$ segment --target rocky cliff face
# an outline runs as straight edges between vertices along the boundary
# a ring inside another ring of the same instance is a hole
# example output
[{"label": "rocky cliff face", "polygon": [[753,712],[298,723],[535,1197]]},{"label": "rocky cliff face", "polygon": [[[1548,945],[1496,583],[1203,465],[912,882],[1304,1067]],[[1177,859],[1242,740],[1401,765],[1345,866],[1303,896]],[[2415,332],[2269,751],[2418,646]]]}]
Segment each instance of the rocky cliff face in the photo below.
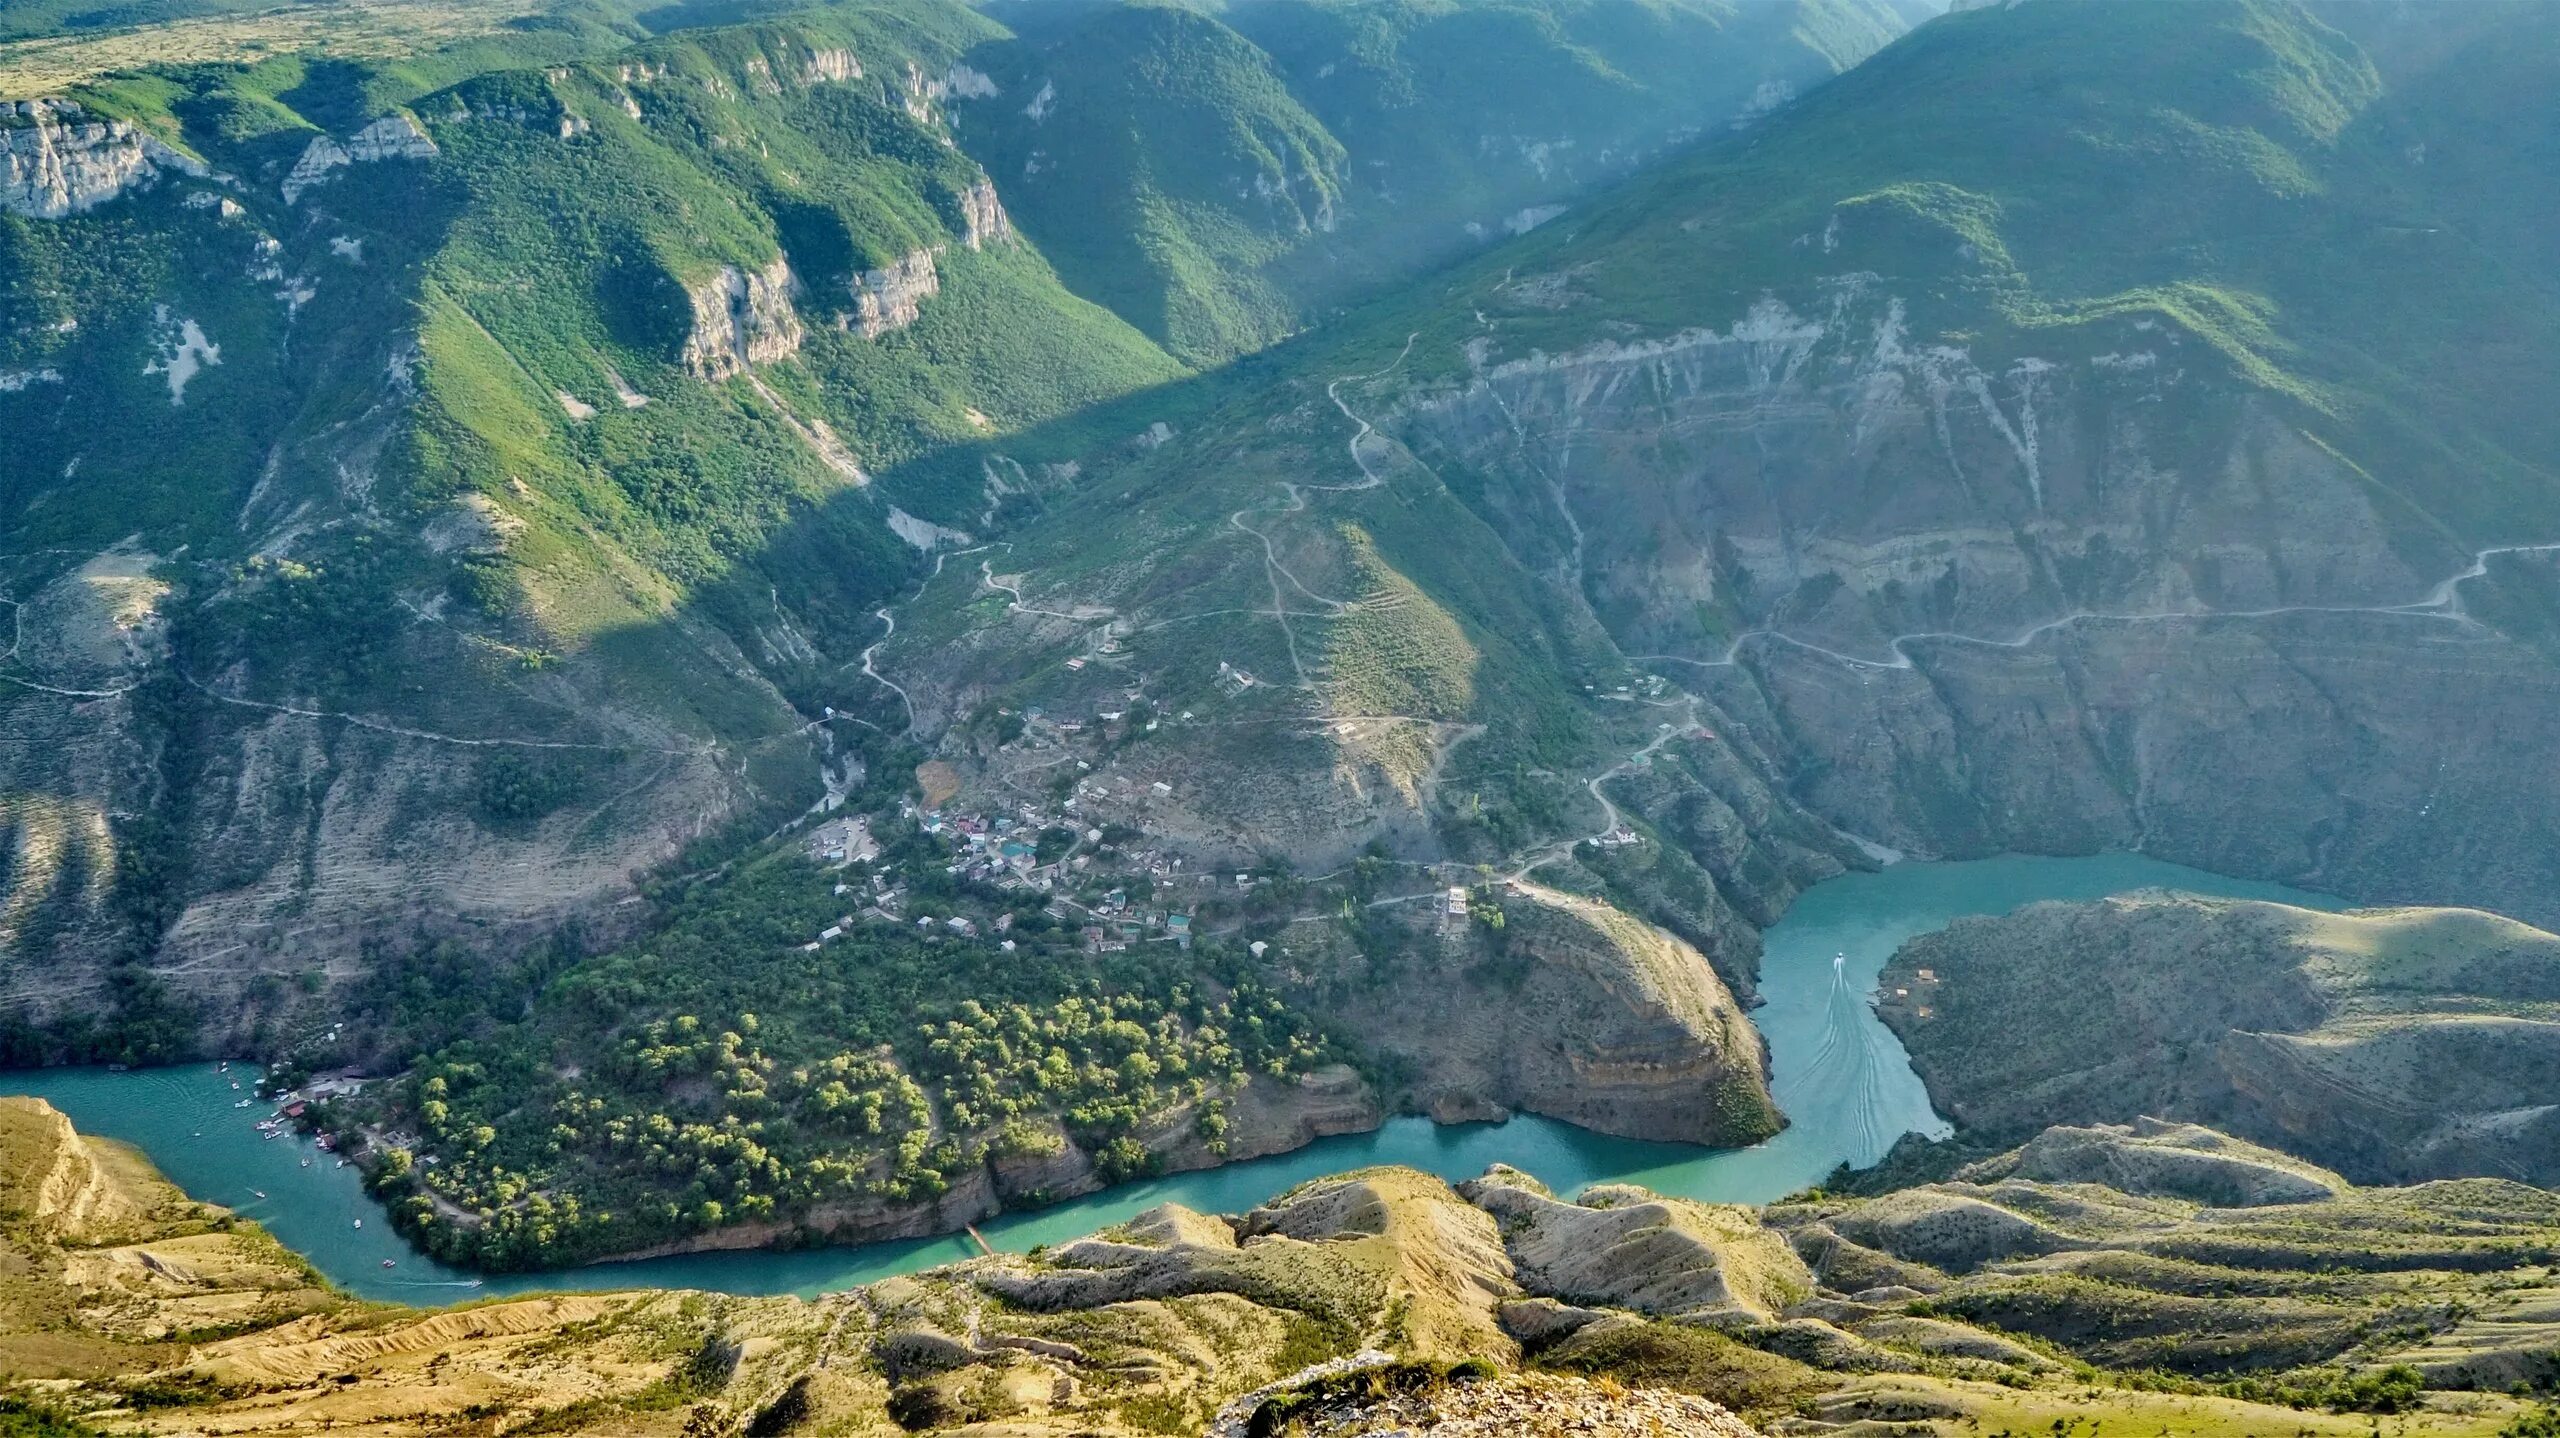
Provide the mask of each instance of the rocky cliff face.
[{"label": "rocky cliff face", "polygon": [[88,210],[152,182],[164,171],[203,176],[206,167],[127,122],[89,120],[79,103],[62,100],[38,99],[0,103],[0,210],[41,219],[57,219]]},{"label": "rocky cliff face", "polygon": [[[2083,904],[2035,904],[2004,918],[1969,920],[1911,943],[1892,961],[1883,982],[1916,996],[1884,1010],[1941,1108],[1981,1134],[2006,1138],[2052,1122],[2128,1122],[2148,1114],[2220,1124],[2372,1181],[2487,1175],[2545,1184],[2560,1174],[2554,1114],[2560,1114],[2560,1025],[2547,1016],[2560,997],[2560,937],[2473,910],[2411,909],[2328,915],[2278,905],[2151,894]],[[2048,1158],[2030,1146],[2026,1172]]]},{"label": "rocky cliff face", "polygon": [[[2166,325],[2130,319],[2037,355],[1990,358],[1909,339],[1902,302],[1855,274],[1826,282],[1818,305],[1764,300],[1723,328],[1480,364],[1464,381],[1410,397],[1396,428],[1418,457],[1481,486],[1474,502],[1525,562],[1587,601],[1621,647],[1715,702],[1792,798],[1845,830],[1919,855],[2135,848],[2183,862],[2382,900],[2457,899],[2547,919],[2560,884],[2560,849],[2508,799],[2507,756],[2560,741],[2560,674],[2540,647],[2481,621],[2503,595],[2537,593],[2553,572],[2543,550],[2467,551],[2303,432]],[[2499,742],[2443,747],[2451,732],[2500,735]]]},{"label": "rocky cliff face", "polygon": [[939,293],[940,281],[934,251],[919,248],[881,268],[862,272],[849,281],[854,305],[846,324],[866,338],[875,338],[914,323],[921,314],[923,301]]},{"label": "rocky cliff face", "polygon": [[844,82],[862,77],[863,71],[858,59],[850,50],[840,47],[822,47],[812,50],[802,67],[801,76],[803,83],[809,85]]},{"label": "rocky cliff face", "polygon": [[373,121],[342,144],[326,134],[313,138],[281,184],[282,199],[290,206],[313,187],[328,180],[334,171],[351,164],[366,164],[395,159],[423,160],[433,158],[439,150],[415,119],[405,114],[394,114]]},{"label": "rocky cliff face", "polygon": [[1610,1134],[1740,1147],[1776,1132],[1780,1119],[1765,1090],[1763,1045],[1728,992],[1696,949],[1607,905],[1528,887],[1521,938],[1534,967],[1522,998],[1535,1022],[1515,1035],[1493,1095],[1511,1094],[1517,1106]]},{"label": "rocky cliff face", "polygon": [[[1765,1089],[1763,1045],[1730,992],[1698,950],[1608,905],[1530,884],[1504,899],[1505,928],[1492,938],[1461,929],[1417,934],[1384,992],[1337,1008],[1345,1026],[1410,1070],[1406,1089],[1392,1097],[1449,1122],[1494,1117],[1516,1108],[1606,1133],[1725,1146],[1748,1145],[1776,1131],[1781,1121]],[[1428,1008],[1435,1021],[1417,1026],[1409,1016]],[[1291,964],[1327,963],[1310,953]]]},{"label": "rocky cliff face", "polygon": [[1009,242],[1014,236],[1013,226],[990,180],[982,176],[962,191],[960,198],[964,243],[973,251],[991,244]]},{"label": "rocky cliff face", "polygon": [[797,283],[785,258],[778,258],[754,272],[724,265],[711,280],[687,290],[694,320],[681,357],[688,371],[705,382],[718,382],[797,353],[805,336],[791,299]]},{"label": "rocky cliff face", "polygon": [[[130,942],[109,881],[121,870],[144,869],[186,907],[159,941],[156,962],[172,1000],[201,1015],[216,1046],[243,1041],[233,1027],[298,1003],[285,979],[304,973],[352,974],[321,956],[358,954],[371,936],[466,934],[524,943],[576,913],[602,921],[634,872],[668,861],[695,832],[695,814],[726,812],[741,792],[707,752],[595,696],[580,710],[621,728],[632,757],[606,761],[603,746],[580,750],[667,804],[610,829],[567,809],[533,824],[491,827],[475,820],[476,762],[496,757],[476,737],[366,718],[349,726],[302,701],[248,691],[237,674],[183,677],[167,642],[159,556],[116,550],[49,576],[18,569],[9,685],[0,689],[0,955],[0,1009],[38,1022],[106,1011],[114,978],[96,954]],[[158,817],[159,849],[122,816],[148,809]],[[189,780],[181,791],[165,787],[171,763]]]},{"label": "rocky cliff face", "polygon": [[1488,507],[1521,550],[1582,591],[1629,652],[1721,661],[1744,634],[1765,629],[1872,664],[1899,665],[1896,636],[1947,630],[2001,641],[2080,611],[2155,614],[2417,601],[2464,556],[2399,552],[2375,498],[2345,465],[2206,373],[2190,342],[2149,321],[2128,321],[2099,341],[2075,336],[2075,353],[1991,359],[1910,339],[1904,304],[1867,276],[1827,280],[1817,309],[1765,298],[1725,328],[1490,364],[1453,392],[1414,402],[1402,428],[1417,451],[1452,457],[1489,481]]}]

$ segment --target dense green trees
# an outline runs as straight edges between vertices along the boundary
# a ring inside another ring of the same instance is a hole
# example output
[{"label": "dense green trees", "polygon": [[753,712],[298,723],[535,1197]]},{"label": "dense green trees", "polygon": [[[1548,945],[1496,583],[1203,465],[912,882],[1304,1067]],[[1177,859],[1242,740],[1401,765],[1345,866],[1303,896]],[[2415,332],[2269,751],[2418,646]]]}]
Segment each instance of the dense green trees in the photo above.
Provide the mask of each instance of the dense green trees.
[{"label": "dense green trees", "polygon": [[1326,1037],[1215,948],[1083,955],[1048,925],[1017,924],[1015,952],[872,923],[814,951],[803,946],[847,905],[832,892],[837,875],[774,856],[674,896],[666,925],[638,946],[557,969],[521,1020],[467,1019],[433,1003],[420,1028],[449,1036],[403,1080],[361,1100],[362,1117],[401,1139],[375,1173],[403,1225],[439,1256],[498,1267],[555,1265],[643,1247],[732,1223],[808,1221],[813,1211],[929,1201],[986,1158],[1056,1154],[1062,1130],[1110,1181],[1153,1170],[1152,1136],[1222,1142],[1229,1122],[1223,1098],[1256,1077],[1300,1073],[1334,1056]]}]

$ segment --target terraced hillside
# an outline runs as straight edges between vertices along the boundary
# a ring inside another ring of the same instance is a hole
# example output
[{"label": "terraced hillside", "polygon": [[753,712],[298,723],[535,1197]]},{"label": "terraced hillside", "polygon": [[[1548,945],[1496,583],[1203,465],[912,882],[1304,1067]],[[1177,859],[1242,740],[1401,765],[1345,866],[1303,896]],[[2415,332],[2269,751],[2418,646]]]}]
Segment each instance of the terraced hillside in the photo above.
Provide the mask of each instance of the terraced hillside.
[{"label": "terraced hillside", "polygon": [[[931,728],[990,705],[1082,712],[1133,692],[1180,720],[1109,756],[1119,774],[1198,796],[1179,818],[1192,840],[1329,870],[1374,843],[1403,858],[1518,866],[1550,838],[1602,834],[1626,815],[1670,843],[1583,853],[1628,899],[1686,924],[1746,982],[1750,925],[1869,844],[1940,856],[2120,849],[2377,900],[2470,903],[2545,920],[2560,872],[2527,756],[2553,751],[2551,361],[2560,333],[2538,239],[2500,216],[2548,196],[2538,109],[2478,124],[2490,93],[2535,93],[2558,65],[2545,8],[2379,16],[2251,0],[2223,5],[1996,6],[1937,19],[1741,138],[1697,146],[1595,204],[1207,389],[1159,449],[1109,454],[1036,432],[1006,448],[1018,463],[1079,464],[1084,486],[970,573],[947,569],[884,651]],[[1015,755],[951,745],[950,757],[1009,773]]]},{"label": "terraced hillside", "polygon": [[1883,984],[1908,996],[1881,1009],[1911,1051],[1935,1103],[1983,1142],[1997,1143],[2053,1122],[2124,1121],[2144,1112],[2193,1119],[2254,1135],[2372,1182],[2485,1175],[2548,1186],[2560,1181],[2560,938],[2476,910],[2414,909],[2325,915],[2280,905],[2150,894],[2083,904],[2034,904],[2002,918],[1966,920],[1906,945],[1887,968]]},{"label": "terraced hillside", "polygon": [[[1557,1432],[1701,1435],[2103,1427],[2350,1436],[2382,1421],[2421,1438],[2527,1434],[2549,1386],[2560,1215],[2548,1193],[2494,1180],[2372,1190],[2191,1126],[2057,1130],[1954,1181],[1869,1200],[1804,1199],[1761,1211],[1678,1202],[1616,1187],[1561,1201],[1507,1169],[1462,1186],[1391,1168],[1318,1179],[1252,1213],[1216,1218],[1168,1205],[1114,1230],[1027,1256],[1001,1255],[806,1301],[655,1292],[559,1296],[425,1310],[351,1304],[310,1284],[253,1228],[177,1198],[130,1159],[82,1140],[40,1104],[0,1104],[11,1272],[0,1317],[6,1420],[65,1432],[440,1433],[463,1411],[502,1430],[564,1433],[1141,1432]],[[116,1211],[26,1200],[68,1188],[37,1176],[79,1168]]]}]

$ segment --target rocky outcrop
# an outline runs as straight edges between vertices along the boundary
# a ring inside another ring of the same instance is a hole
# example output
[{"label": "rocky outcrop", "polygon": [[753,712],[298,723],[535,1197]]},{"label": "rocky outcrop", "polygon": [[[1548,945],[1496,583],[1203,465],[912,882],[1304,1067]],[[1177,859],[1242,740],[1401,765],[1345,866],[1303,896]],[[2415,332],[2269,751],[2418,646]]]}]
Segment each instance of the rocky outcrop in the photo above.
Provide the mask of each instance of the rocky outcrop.
[{"label": "rocky outcrop", "polygon": [[923,301],[939,293],[940,281],[934,251],[918,248],[880,268],[858,273],[850,282],[854,307],[845,320],[846,326],[867,338],[876,338],[914,323],[921,315]]},{"label": "rocky outcrop", "polygon": [[859,61],[850,50],[836,47],[814,49],[802,64],[800,77],[804,85],[844,82],[862,77],[863,71]]},{"label": "rocky outcrop", "polygon": [[798,353],[805,335],[791,300],[796,282],[786,259],[779,256],[759,270],[745,271],[725,265],[709,281],[688,288],[693,327],[682,351],[682,362],[692,375],[707,382],[718,382]]},{"label": "rocky outcrop", "polygon": [[2013,1178],[2042,1182],[2099,1184],[2132,1195],[2170,1197],[2218,1207],[2246,1207],[2326,1201],[2347,1189],[2346,1180],[2317,1167],[2202,1126],[2142,1118],[2129,1125],[2049,1128],[2012,1153],[1966,1167],[1958,1176],[1966,1182],[1987,1183]]},{"label": "rocky outcrop", "polygon": [[317,136],[309,143],[280,187],[288,206],[313,187],[328,180],[338,170],[352,164],[366,164],[396,159],[425,160],[438,155],[437,147],[417,121],[407,114],[392,114],[373,121],[343,143],[327,135]]},{"label": "rocky outcrop", "polygon": [[413,118],[404,114],[393,114],[373,121],[346,142],[345,151],[350,163],[370,163],[393,159],[425,159],[434,157],[438,152],[433,142]]},{"label": "rocky outcrop", "polygon": [[1412,934],[1390,976],[1378,979],[1358,951],[1335,953],[1303,937],[1289,940],[1291,969],[1315,976],[1339,964],[1359,974],[1368,998],[1333,1008],[1344,1027],[1370,1051],[1387,1057],[1402,1079],[1390,1102],[1450,1121],[1482,1121],[1525,1110],[1612,1135],[1725,1146],[1754,1144],[1783,1123],[1767,1093],[1762,1043],[1729,990],[1694,946],[1604,903],[1524,883],[1502,898],[1505,926],[1499,933],[1440,930]]},{"label": "rocky outcrop", "polygon": [[[2480,1175],[2547,1183],[2560,1179],[2553,1115],[2560,1113],[2560,937],[2473,910],[2395,910],[2336,915],[2271,904],[2150,893],[2081,904],[2037,903],[2004,918],[1967,920],[1904,946],[1882,980],[1916,995],[1881,1012],[1906,1043],[1936,1105],[1976,1132],[2006,1138],[2052,1123],[2129,1123],[2146,1114],[2215,1124],[2357,1177],[2398,1181]],[[2094,1171],[2116,1187],[2151,1187],[2208,1202],[2299,1201],[2336,1186],[2321,1170],[2230,1152],[2157,1128],[2053,1134],[2004,1162],[2022,1176]]]},{"label": "rocky outcrop", "polygon": [[1150,1144],[1162,1154],[1169,1170],[1201,1168],[1294,1150],[1326,1137],[1375,1129],[1386,1117],[1376,1091],[1352,1067],[1336,1064],[1284,1081],[1258,1077],[1231,1095],[1223,1148],[1213,1152],[1199,1139],[1189,1112],[1179,1114],[1174,1141]]},{"label": "rocky outcrop", "polygon": [[1660,1198],[1636,1189],[1604,1189],[1587,1192],[1573,1203],[1559,1201],[1507,1171],[1499,1170],[1460,1186],[1460,1193],[1498,1219],[1509,1254],[1524,1287],[1571,1303],[1629,1309],[1652,1315],[1715,1319],[1769,1320],[1812,1292],[1813,1276],[1781,1236],[1762,1225],[1751,1209]]},{"label": "rocky outcrop", "polygon": [[1539,1016],[1538,1033],[1519,1033],[1503,1059],[1504,1080],[1486,1090],[1515,1106],[1606,1133],[1716,1145],[1743,1145],[1770,1135],[1780,1122],[1765,1092],[1763,1046],[1732,996],[1695,948],[1604,903],[1523,885],[1526,902],[1507,908],[1521,927],[1513,942],[1534,966],[1520,996],[1524,1012]]},{"label": "rocky outcrop", "polygon": [[204,176],[206,167],[125,120],[91,120],[78,102],[40,99],[0,103],[0,211],[44,219],[57,219],[89,210],[135,189],[149,186],[165,171]]},{"label": "rocky outcrop", "polygon": [[954,61],[940,77],[931,76],[917,61],[909,60],[905,67],[902,105],[908,115],[919,124],[939,129],[945,120],[942,103],[948,99],[985,100],[997,97],[1001,90],[992,77],[961,61]]},{"label": "rocky outcrop", "polygon": [[203,369],[221,364],[221,346],[209,340],[196,319],[173,315],[165,305],[155,307],[152,354],[143,367],[143,373],[165,376],[172,407],[183,405],[187,386]]},{"label": "rocky outcrop", "polygon": [[0,1096],[0,1149],[10,1161],[0,1171],[0,1225],[25,1225],[65,1241],[82,1241],[139,1217],[139,1208],[123,1187],[112,1180],[89,1145],[64,1115],[39,1099]]},{"label": "rocky outcrop", "polygon": [[1014,236],[1013,226],[990,180],[982,176],[960,193],[959,199],[963,225],[963,241],[971,250],[979,250],[991,244],[1010,242]]},{"label": "rocky outcrop", "polygon": [[[1352,1438],[1380,1434],[1428,1435],[1432,1438],[1517,1438],[1526,1434],[1571,1434],[1578,1438],[1759,1438],[1757,1430],[1720,1404],[1686,1393],[1544,1374],[1524,1373],[1461,1383],[1432,1392],[1344,1396],[1293,1415],[1290,1432],[1310,1438]],[[1231,1430],[1219,1429],[1213,1438],[1223,1438]]]}]

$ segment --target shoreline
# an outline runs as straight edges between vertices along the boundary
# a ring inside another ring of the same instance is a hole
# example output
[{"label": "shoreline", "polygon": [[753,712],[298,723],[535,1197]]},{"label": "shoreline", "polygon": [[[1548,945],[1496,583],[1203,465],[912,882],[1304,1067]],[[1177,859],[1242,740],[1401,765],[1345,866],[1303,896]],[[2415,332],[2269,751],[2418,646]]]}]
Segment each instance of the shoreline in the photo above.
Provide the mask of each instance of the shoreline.
[{"label": "shoreline", "polygon": [[[1245,1211],[1303,1180],[1390,1163],[1466,1180],[1497,1161],[1533,1174],[1560,1192],[1620,1181],[1707,1202],[1764,1202],[1820,1181],[1841,1163],[1874,1163],[1905,1128],[1940,1124],[1916,1075],[1868,1006],[1867,979],[1905,939],[1965,915],[2004,912],[2030,901],[2159,887],[2332,906],[2317,896],[2180,868],[2136,855],[1904,864],[1815,885],[1768,932],[1766,1003],[1750,1016],[1765,1039],[1790,1127],[1754,1148],[1716,1150],[1613,1138],[1525,1112],[1496,1127],[1485,1111],[1442,1112],[1456,1124],[1386,1114],[1258,1156],[1118,1184],[1040,1207],[1011,1209],[979,1224],[990,1243],[1010,1251],[1075,1238],[1171,1200],[1207,1213]],[[635,1252],[567,1268],[478,1274],[423,1259],[393,1228],[352,1170],[297,1166],[303,1142],[261,1143],[245,1131],[208,1064],[196,1070],[42,1070],[0,1074],[0,1089],[50,1098],[86,1131],[136,1144],[192,1196],[256,1220],[342,1287],[363,1297],[409,1303],[435,1301],[424,1289],[481,1282],[487,1295],[645,1285],[751,1294],[826,1292],[974,1253],[959,1237],[886,1237],[873,1243],[780,1250],[691,1242],[653,1258]],[[1841,1046],[1828,1072],[1816,1060],[1829,1037],[1855,1040]],[[1830,959],[1836,949],[1851,951],[1853,972],[1839,980]],[[250,1200],[253,1185],[276,1196]]]}]

